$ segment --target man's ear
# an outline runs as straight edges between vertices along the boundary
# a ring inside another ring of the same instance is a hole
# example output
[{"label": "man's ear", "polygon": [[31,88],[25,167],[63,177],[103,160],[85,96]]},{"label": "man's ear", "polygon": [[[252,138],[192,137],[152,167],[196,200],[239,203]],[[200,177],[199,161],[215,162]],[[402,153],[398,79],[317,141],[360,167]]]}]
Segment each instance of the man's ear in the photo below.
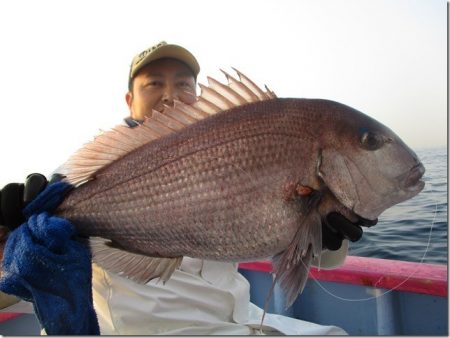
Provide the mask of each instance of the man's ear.
[{"label": "man's ear", "polygon": [[133,96],[132,92],[128,91],[125,96],[125,99],[131,113],[131,108],[133,97]]}]

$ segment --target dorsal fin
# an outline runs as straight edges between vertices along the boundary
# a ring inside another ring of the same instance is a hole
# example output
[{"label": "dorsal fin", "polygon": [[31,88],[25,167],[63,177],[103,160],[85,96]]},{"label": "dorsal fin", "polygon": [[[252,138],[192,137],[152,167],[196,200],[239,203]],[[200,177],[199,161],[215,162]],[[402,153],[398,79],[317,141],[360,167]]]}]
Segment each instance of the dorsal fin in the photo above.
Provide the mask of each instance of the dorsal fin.
[{"label": "dorsal fin", "polygon": [[245,75],[233,68],[237,73],[239,80],[223,71],[229,83],[224,84],[208,76],[208,86],[200,84],[201,93],[192,105],[185,104],[180,101],[175,101],[173,107],[165,106],[162,112],[154,110],[151,117],[145,119],[142,124],[134,128],[130,128],[124,125],[119,125],[108,131],[103,132],[72,155],[64,165],[61,173],[66,176],[65,180],[76,186],[94,178],[96,172],[136,149],[151,141],[180,130],[193,123],[223,111],[249,103],[276,98],[275,94],[265,86],[266,92],[261,89]]}]

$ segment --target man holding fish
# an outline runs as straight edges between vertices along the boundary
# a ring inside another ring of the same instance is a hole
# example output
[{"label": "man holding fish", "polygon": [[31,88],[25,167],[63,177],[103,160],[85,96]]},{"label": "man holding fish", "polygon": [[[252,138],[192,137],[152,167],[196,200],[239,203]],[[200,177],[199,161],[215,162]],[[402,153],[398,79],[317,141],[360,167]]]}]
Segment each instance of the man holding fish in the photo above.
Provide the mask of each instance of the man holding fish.
[{"label": "man holding fish", "polygon": [[[236,264],[184,257],[169,279],[164,283],[159,283],[157,278],[142,284],[104,269],[97,264],[93,264],[93,291],[94,305],[102,334],[144,335],[151,334],[193,334],[197,335],[216,334],[232,334],[245,335],[254,333],[258,330],[263,310],[250,303],[248,282],[238,273]],[[191,106],[196,100],[196,79],[200,69],[197,61],[191,53],[182,47],[161,42],[137,55],[133,60],[130,69],[128,91],[125,98],[131,114],[125,120],[126,124],[131,128],[141,125],[145,118],[164,111],[180,102]],[[360,218],[353,222],[336,212],[330,212],[322,223],[322,245],[323,251],[320,267],[332,267],[342,263],[347,251],[348,239],[355,241],[362,236],[360,225],[373,225],[377,222]],[[24,189],[7,187],[2,191],[2,212],[7,220],[3,225],[16,225],[23,221],[20,211],[24,205],[16,201],[29,201],[46,185],[46,181],[40,176],[31,175]],[[321,326],[286,317],[267,314],[262,328],[265,333],[304,334],[343,334],[341,329],[331,326]],[[299,187],[300,194],[309,190]],[[14,203],[7,202],[14,199]]]}]

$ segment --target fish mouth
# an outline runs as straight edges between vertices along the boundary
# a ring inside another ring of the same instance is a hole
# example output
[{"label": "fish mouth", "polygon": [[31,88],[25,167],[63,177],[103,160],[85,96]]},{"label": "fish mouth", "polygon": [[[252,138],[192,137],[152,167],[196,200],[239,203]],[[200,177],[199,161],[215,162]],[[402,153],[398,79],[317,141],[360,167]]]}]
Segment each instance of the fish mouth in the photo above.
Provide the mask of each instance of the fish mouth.
[{"label": "fish mouth", "polygon": [[426,183],[420,178],[422,178],[425,172],[425,168],[421,162],[410,169],[405,178],[402,180],[401,185],[402,188],[410,192],[421,191]]},{"label": "fish mouth", "polygon": [[408,171],[396,177],[397,182],[393,186],[393,191],[384,199],[377,203],[371,203],[370,201],[366,201],[370,206],[363,207],[359,202],[353,205],[352,212],[368,221],[367,223],[375,222],[378,216],[385,210],[418,194],[425,186],[425,182],[421,179],[425,172],[425,168],[421,162],[415,165]]}]

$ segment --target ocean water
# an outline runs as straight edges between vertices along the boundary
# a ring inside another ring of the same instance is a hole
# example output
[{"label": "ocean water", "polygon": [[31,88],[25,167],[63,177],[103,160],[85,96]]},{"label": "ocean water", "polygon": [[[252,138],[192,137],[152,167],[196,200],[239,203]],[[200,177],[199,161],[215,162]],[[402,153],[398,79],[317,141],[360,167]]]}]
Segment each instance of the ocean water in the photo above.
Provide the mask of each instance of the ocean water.
[{"label": "ocean water", "polygon": [[364,228],[364,235],[358,242],[350,243],[349,255],[391,259],[415,262],[420,262],[440,264],[447,264],[448,258],[448,231],[447,156],[447,148],[437,148],[435,149],[417,150],[416,152],[426,169],[424,176],[425,186],[421,193],[409,200],[401,203],[385,211],[379,218],[378,224],[371,228]]}]

